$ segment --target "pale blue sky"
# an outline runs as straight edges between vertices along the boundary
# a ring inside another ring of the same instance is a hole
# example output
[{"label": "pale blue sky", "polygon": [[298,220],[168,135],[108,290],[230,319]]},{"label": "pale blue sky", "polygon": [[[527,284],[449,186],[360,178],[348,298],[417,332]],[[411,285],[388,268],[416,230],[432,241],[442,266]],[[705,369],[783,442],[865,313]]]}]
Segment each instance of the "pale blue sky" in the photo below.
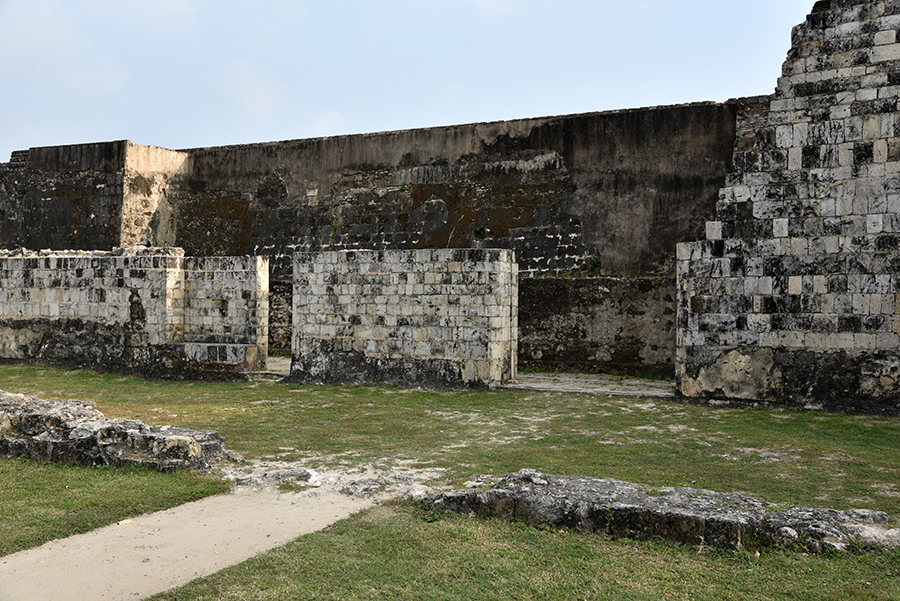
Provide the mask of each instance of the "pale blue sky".
[{"label": "pale blue sky", "polygon": [[170,148],[211,146],[499,120],[712,100],[771,93],[790,45],[791,27],[803,21],[814,0],[615,0],[0,0],[0,162],[8,160],[10,151],[29,147],[122,139]]}]

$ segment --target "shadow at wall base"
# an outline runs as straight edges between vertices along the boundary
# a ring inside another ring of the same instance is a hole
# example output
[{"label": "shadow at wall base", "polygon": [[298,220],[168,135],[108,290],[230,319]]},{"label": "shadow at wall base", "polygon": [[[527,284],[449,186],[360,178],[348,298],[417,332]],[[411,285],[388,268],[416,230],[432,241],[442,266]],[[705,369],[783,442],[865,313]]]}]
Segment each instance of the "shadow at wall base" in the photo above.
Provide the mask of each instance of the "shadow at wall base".
[{"label": "shadow at wall base", "polygon": [[307,384],[349,384],[356,385],[377,383],[404,387],[437,390],[451,390],[466,389],[485,390],[491,388],[486,379],[479,378],[461,362],[444,359],[380,358],[369,357],[362,353],[345,352],[341,353],[313,353],[311,358],[293,358],[290,374],[281,381],[288,383]]},{"label": "shadow at wall base", "polygon": [[[249,379],[244,372],[265,367],[266,350],[250,345],[218,344],[148,344],[145,332],[120,324],[103,324],[87,320],[65,319],[61,320],[0,320],[0,363],[30,363],[138,375],[151,378],[187,380],[217,380],[240,381]],[[198,353],[204,354],[204,360],[198,360]]]},{"label": "shadow at wall base", "polygon": [[695,357],[676,366],[676,377],[679,390],[684,401],[715,405],[781,407],[793,409],[900,416],[900,351],[867,352],[846,350],[822,351],[803,349],[733,348],[724,350],[715,357]]},{"label": "shadow at wall base", "polygon": [[563,361],[549,360],[545,361],[523,360],[520,353],[518,364],[520,372],[528,371],[537,372],[557,372],[591,374],[602,374],[631,377],[670,380],[676,377],[673,364],[653,365],[638,364],[630,362],[624,363],[593,361]]}]

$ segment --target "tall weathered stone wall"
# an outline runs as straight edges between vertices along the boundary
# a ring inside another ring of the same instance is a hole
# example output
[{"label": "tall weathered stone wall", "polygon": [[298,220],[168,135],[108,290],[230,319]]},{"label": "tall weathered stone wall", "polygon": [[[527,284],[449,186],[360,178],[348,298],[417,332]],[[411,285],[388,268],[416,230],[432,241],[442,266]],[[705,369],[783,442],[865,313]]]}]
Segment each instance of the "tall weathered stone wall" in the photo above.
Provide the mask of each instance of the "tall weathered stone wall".
[{"label": "tall weathered stone wall", "polygon": [[104,143],[30,149],[23,162],[0,164],[0,248],[108,250],[120,245],[126,142]]},{"label": "tall weathered stone wall", "polygon": [[517,355],[517,266],[511,250],[451,250],[387,251],[348,251],[295,254],[294,265],[293,330],[291,380],[305,382],[387,382],[405,385],[440,387],[478,387],[502,384],[515,378]]},{"label": "tall weathered stone wall", "polygon": [[761,400],[812,406],[849,404],[893,411],[900,409],[900,174],[900,39],[900,1],[872,2],[833,0],[818,2],[805,23],[794,29],[793,43],[765,125],[758,130],[751,148],[736,149],[734,170],[720,194],[716,220],[707,223],[706,241],[678,246],[679,303],[677,367],[680,389],[685,396]]},{"label": "tall weathered stone wall", "polygon": [[175,237],[172,231],[172,209],[166,197],[170,182],[186,175],[190,169],[190,158],[187,154],[150,146],[140,146],[127,141],[38,148],[15,154],[17,160],[0,165],[0,248],[103,250],[127,246],[170,246]]},{"label": "tall weathered stone wall", "polygon": [[[0,167],[0,248],[110,249],[128,245],[181,246],[194,256],[255,254],[270,257],[274,289],[289,285],[293,252],[350,249],[501,248],[515,250],[523,275],[565,273],[629,275],[673,275],[675,243],[702,235],[702,223],[713,216],[716,194],[729,167],[735,138],[747,137],[747,127],[764,105],[758,98],[718,104],[709,103],[241,146],[174,151],[122,142],[30,149]],[[285,311],[273,313],[272,345],[286,345],[290,324],[277,318]],[[634,349],[633,341],[621,349],[598,339],[599,356],[623,357]],[[535,342],[547,348],[552,339]],[[621,298],[623,308],[633,299]]]},{"label": "tall weathered stone wall", "polygon": [[183,249],[133,248],[109,252],[47,251],[38,252],[0,251],[0,359],[33,360],[166,375],[192,371],[230,371],[264,366],[267,347],[267,305],[268,263],[263,257],[184,258]]},{"label": "tall weathered stone wall", "polygon": [[174,207],[175,242],[190,254],[254,254],[273,258],[273,280],[289,280],[292,252],[349,249],[501,248],[514,250],[523,274],[579,271],[585,268],[609,274],[674,274],[674,244],[702,235],[702,223],[712,217],[717,193],[730,166],[740,102],[688,105],[251,145],[188,150],[193,163],[189,182],[168,194]]}]

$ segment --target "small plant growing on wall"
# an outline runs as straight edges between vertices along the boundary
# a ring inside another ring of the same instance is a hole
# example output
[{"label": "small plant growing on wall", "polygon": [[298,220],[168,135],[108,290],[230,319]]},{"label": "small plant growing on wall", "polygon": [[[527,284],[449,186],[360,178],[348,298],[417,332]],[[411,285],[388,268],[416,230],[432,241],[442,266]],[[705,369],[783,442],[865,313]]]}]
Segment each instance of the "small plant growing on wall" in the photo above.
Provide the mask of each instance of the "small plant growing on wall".
[{"label": "small plant growing on wall", "polygon": [[584,262],[584,267],[585,271],[596,274],[599,274],[602,264],[601,258],[597,255],[593,255],[586,258]]}]

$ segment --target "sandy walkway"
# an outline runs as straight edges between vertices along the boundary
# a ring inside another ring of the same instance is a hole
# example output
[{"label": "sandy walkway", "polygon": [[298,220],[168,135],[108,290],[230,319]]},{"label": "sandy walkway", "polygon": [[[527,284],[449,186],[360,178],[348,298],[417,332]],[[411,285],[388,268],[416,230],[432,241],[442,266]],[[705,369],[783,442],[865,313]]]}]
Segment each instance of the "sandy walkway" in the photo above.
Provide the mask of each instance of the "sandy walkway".
[{"label": "sandy walkway", "polygon": [[280,494],[271,489],[256,490],[243,487],[235,492],[206,499],[103,528],[85,534],[50,542],[40,547],[0,558],[0,601],[92,601],[135,600],[175,587],[235,564],[304,534],[315,531],[373,504],[372,498],[351,497],[332,489],[318,489],[291,494]]}]

